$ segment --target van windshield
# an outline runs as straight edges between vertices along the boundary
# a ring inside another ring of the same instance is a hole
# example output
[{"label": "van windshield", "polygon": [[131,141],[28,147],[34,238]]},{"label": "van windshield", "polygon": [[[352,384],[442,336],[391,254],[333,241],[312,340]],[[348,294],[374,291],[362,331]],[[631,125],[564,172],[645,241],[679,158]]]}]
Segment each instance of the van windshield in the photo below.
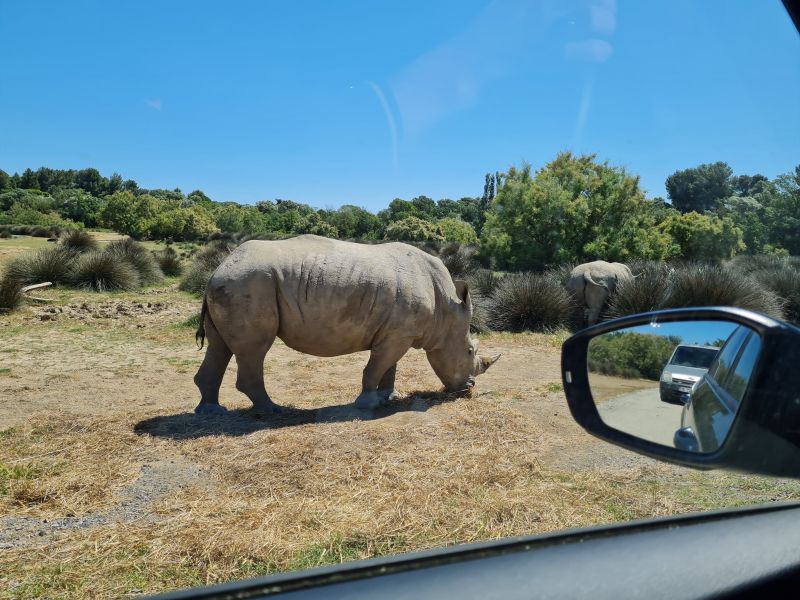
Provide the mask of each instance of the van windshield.
[{"label": "van windshield", "polygon": [[685,346],[677,348],[670,364],[675,365],[708,369],[718,352],[718,348],[710,348],[690,347]]}]

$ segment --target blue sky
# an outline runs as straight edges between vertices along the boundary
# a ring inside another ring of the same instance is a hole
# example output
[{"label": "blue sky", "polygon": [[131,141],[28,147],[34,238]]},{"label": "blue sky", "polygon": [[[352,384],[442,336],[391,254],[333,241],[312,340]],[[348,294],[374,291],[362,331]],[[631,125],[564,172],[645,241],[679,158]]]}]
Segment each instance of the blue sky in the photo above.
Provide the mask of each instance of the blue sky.
[{"label": "blue sky", "polygon": [[762,173],[772,178],[800,161],[800,41],[779,1],[719,0],[653,2],[601,0],[493,1],[460,0],[418,1],[290,2],[119,1],[113,2],[4,0],[0,28],[3,75],[0,79],[0,168],[10,172],[43,165],[58,168],[96,167],[108,176],[115,170],[147,187],[202,189],[214,199],[245,202],[284,197],[322,207],[353,203],[378,211],[394,197],[481,195],[484,173],[527,161],[537,168],[561,150],[592,152],[639,175],[650,196],[665,195],[663,181],[673,170],[724,159],[739,173]]},{"label": "blue sky", "polygon": [[655,335],[666,337],[674,336],[679,337],[684,344],[708,344],[720,339],[726,339],[738,327],[736,323],[715,321],[688,321],[686,322],[658,323],[654,325],[647,325],[631,328],[632,332]]}]

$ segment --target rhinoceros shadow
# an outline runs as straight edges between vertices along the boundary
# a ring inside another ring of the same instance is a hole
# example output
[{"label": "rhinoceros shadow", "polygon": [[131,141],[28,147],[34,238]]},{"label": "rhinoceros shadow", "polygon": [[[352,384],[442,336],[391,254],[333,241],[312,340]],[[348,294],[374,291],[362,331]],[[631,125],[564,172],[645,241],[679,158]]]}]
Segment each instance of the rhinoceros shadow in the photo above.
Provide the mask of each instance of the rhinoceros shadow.
[{"label": "rhinoceros shadow", "polygon": [[403,412],[424,412],[434,406],[458,400],[459,396],[455,394],[428,392],[414,392],[404,398],[392,401],[387,405],[372,410],[356,409],[352,403],[323,407],[316,409],[307,409],[285,406],[280,414],[261,417],[254,416],[250,410],[244,409],[231,410],[221,415],[197,415],[192,412],[158,416],[139,421],[133,428],[137,434],[178,440],[198,438],[217,435],[238,436],[247,435],[258,431],[285,428],[311,424],[320,424],[381,419]]}]

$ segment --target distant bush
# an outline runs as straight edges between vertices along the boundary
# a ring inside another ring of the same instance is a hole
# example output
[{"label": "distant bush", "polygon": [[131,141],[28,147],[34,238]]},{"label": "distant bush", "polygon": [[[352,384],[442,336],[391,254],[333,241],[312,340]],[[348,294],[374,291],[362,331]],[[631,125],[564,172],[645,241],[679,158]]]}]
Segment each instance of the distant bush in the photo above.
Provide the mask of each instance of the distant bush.
[{"label": "distant bush", "polygon": [[107,254],[116,256],[129,263],[134,269],[138,275],[138,278],[141,285],[148,285],[156,283],[163,279],[163,274],[156,259],[151,252],[141,244],[129,237],[120,240],[116,240],[108,244],[103,252]]},{"label": "distant bush", "polygon": [[12,233],[7,229],[2,229],[4,230],[0,230],[0,239],[9,239],[13,237]]},{"label": "distant bush", "polygon": [[223,240],[219,240],[209,244],[197,253],[193,262],[180,284],[179,289],[202,295],[210,277],[216,269],[229,254],[233,250],[233,245]]},{"label": "distant bush", "polygon": [[496,288],[488,305],[488,324],[492,329],[506,331],[551,331],[565,326],[570,322],[573,311],[573,300],[564,287],[545,275],[532,273],[520,273],[506,275]]},{"label": "distant bush", "polygon": [[5,312],[9,312],[17,308],[21,303],[22,299],[22,295],[21,291],[22,285],[16,281],[4,276],[0,278],[0,313]]},{"label": "distant bush", "polygon": [[68,230],[61,235],[58,242],[59,246],[78,252],[83,252],[93,250],[97,250],[99,246],[96,240],[90,234],[83,230]]},{"label": "distant bush", "polygon": [[635,277],[631,280],[620,282],[610,300],[605,312],[608,318],[616,318],[628,315],[658,310],[662,306],[668,287],[670,275],[675,269],[664,263],[656,261],[641,261],[630,264],[631,269]]},{"label": "distant bush", "polygon": [[182,264],[177,252],[171,246],[167,246],[165,249],[155,254],[156,260],[164,275],[169,276],[180,276],[183,270]]},{"label": "distant bush", "polygon": [[385,239],[396,241],[444,241],[444,236],[440,227],[436,224],[416,217],[411,216],[389,224],[385,231]]},{"label": "distant bush", "polygon": [[591,340],[588,351],[588,367],[589,371],[613,376],[657,380],[675,348],[681,342],[678,338],[628,332],[617,332],[599,336]]},{"label": "distant bush", "polygon": [[734,306],[767,314],[779,318],[783,318],[782,302],[780,298],[753,278],[734,271],[710,265],[696,264],[676,269],[670,280],[670,284],[660,307],[667,308],[702,306]]},{"label": "distant bush", "polygon": [[24,253],[12,260],[7,267],[6,278],[23,286],[39,283],[48,282],[56,284],[65,282],[68,274],[77,256],[74,251],[58,246]]},{"label": "distant bush", "polygon": [[783,266],[753,273],[752,277],[765,288],[778,296],[783,302],[784,319],[800,325],[800,271],[785,264]]},{"label": "distant bush", "polygon": [[141,283],[135,267],[122,255],[118,253],[102,251],[90,251],[79,255],[69,273],[68,280],[69,284],[75,287],[94,290],[98,292],[120,290],[130,290],[139,287]]}]

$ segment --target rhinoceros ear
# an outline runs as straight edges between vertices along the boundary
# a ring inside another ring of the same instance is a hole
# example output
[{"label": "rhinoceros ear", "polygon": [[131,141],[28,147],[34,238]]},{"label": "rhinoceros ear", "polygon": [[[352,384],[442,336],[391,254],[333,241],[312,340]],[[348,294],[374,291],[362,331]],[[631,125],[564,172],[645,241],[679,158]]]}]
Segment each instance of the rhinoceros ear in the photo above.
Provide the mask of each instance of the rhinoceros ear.
[{"label": "rhinoceros ear", "polygon": [[458,298],[467,306],[471,309],[472,305],[467,282],[462,280],[454,280],[453,282],[455,286]]}]

